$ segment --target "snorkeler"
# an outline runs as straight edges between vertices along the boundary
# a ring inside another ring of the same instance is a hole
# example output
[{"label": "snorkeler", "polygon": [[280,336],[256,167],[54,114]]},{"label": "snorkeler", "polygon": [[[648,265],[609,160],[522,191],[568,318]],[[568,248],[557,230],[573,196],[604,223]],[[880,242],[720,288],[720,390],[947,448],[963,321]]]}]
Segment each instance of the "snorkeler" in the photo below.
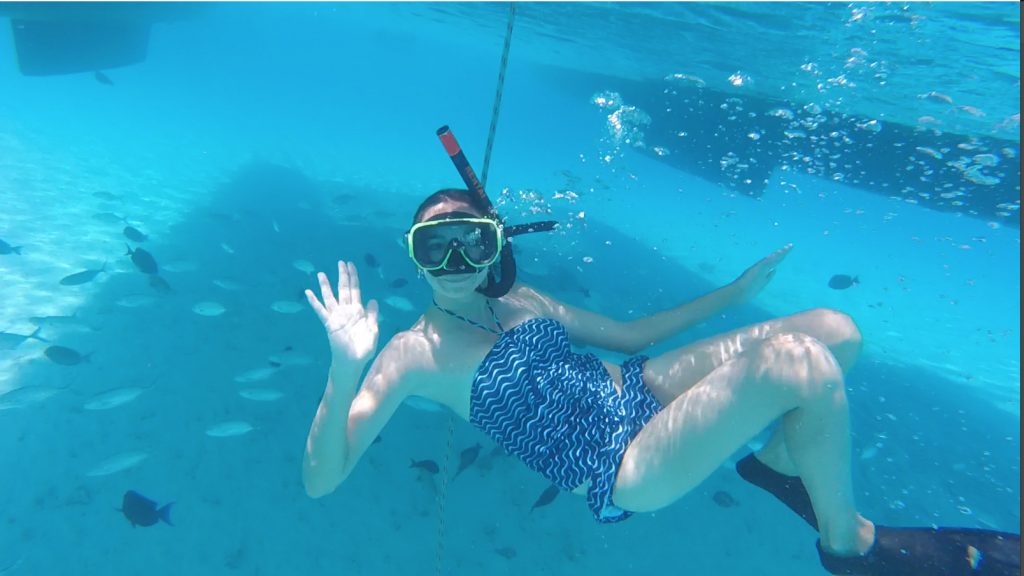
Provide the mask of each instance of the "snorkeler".
[{"label": "snorkeler", "polygon": [[[708,477],[727,457],[773,423],[780,422],[763,449],[744,458],[737,467],[742,477],[776,496],[818,530],[820,562],[830,573],[898,576],[1019,575],[1019,535],[985,530],[883,527],[859,515],[854,504],[848,410],[843,378],[861,352],[861,335],[850,317],[834,310],[816,309],[734,330],[649,358],[639,352],[759,294],[788,254],[789,245],[754,264],[731,283],[693,301],[628,323],[569,305],[530,286],[516,282],[508,230],[524,233],[549,226],[506,228],[466,165],[459,168],[470,190],[444,189],[428,197],[418,208],[407,236],[409,254],[433,291],[433,303],[411,328],[397,334],[377,353],[378,307],[374,299],[364,305],[355,264],[341,261],[336,294],[324,273],[319,273],[320,298],[308,289],[305,295],[327,330],[332,357],[327,384],[309,433],[303,461],[303,481],[308,495],[318,498],[337,489],[403,401],[414,394],[440,403],[489,435],[499,445],[560,488],[584,494],[597,522],[613,522],[670,505]],[[621,367],[572,350],[574,343],[633,355]],[[360,384],[360,376],[369,360],[373,362]]]}]

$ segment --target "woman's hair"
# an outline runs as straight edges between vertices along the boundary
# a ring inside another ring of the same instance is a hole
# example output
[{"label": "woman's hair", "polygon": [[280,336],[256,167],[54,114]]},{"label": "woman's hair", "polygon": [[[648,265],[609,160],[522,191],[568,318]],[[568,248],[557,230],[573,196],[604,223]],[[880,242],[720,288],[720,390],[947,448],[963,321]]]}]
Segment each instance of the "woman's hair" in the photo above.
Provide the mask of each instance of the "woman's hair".
[{"label": "woman's hair", "polygon": [[425,212],[432,207],[442,203],[450,201],[469,205],[482,216],[486,216],[488,213],[487,207],[482,206],[477,196],[469,191],[464,189],[442,189],[430,195],[420,204],[415,213],[413,223],[414,225],[420,222]]}]

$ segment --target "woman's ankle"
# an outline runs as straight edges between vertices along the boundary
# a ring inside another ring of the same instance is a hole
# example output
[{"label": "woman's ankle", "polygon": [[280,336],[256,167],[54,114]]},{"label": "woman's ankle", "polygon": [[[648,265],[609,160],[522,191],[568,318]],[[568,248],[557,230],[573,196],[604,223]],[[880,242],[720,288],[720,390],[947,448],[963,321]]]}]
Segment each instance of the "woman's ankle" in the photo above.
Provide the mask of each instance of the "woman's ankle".
[{"label": "woman's ankle", "polygon": [[831,530],[826,527],[821,530],[821,547],[829,553],[838,556],[854,556],[863,555],[869,552],[875,541],[875,527],[873,523],[858,514],[853,529],[839,530]]}]

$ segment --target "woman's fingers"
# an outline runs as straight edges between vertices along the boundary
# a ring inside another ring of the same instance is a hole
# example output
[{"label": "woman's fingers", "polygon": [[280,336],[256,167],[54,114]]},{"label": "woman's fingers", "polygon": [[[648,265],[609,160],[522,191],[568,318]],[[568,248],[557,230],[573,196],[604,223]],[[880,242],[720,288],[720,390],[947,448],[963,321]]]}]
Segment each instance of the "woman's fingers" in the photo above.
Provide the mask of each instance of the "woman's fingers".
[{"label": "woman's fingers", "polygon": [[354,262],[349,262],[347,266],[348,274],[350,297],[350,303],[360,306],[362,305],[360,285],[357,271]]},{"label": "woman's fingers", "polygon": [[325,308],[316,297],[312,290],[306,288],[305,294],[310,305],[318,316],[322,323],[326,324],[329,316]]},{"label": "woman's fingers", "polygon": [[330,310],[337,306],[337,302],[332,291],[327,275],[322,272],[318,272],[317,277],[319,282],[322,302],[325,309]]},{"label": "woman's fingers", "polygon": [[339,304],[347,304],[351,303],[350,288],[350,282],[348,276],[348,269],[347,265],[344,261],[340,260],[338,262],[338,282],[337,289],[338,295],[337,300]]}]

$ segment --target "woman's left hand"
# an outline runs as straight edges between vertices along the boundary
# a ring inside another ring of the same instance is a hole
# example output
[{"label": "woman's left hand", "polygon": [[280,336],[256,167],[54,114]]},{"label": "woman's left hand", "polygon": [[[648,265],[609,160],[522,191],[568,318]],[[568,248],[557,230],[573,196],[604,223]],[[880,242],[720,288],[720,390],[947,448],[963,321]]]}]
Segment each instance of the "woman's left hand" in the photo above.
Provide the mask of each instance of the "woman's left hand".
[{"label": "woman's left hand", "polygon": [[739,302],[745,302],[756,296],[773,278],[777,267],[785,258],[792,248],[792,244],[788,244],[749,267],[738,279],[733,282],[733,286],[738,290]]}]

